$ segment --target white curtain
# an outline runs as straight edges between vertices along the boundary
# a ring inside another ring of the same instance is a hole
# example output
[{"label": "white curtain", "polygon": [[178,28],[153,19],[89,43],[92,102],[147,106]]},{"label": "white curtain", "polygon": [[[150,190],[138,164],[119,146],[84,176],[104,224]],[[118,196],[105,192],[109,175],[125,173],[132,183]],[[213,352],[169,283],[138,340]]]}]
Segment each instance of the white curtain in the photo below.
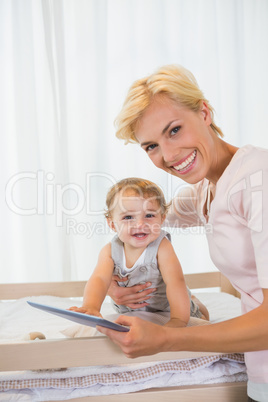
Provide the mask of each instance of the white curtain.
[{"label": "white curtain", "polygon": [[[268,94],[268,0],[0,0],[0,121],[1,143],[0,149],[1,179],[0,229],[1,233],[0,282],[12,282],[87,279],[94,268],[100,249],[111,237],[103,217],[106,191],[115,181],[128,176],[139,176],[158,182],[169,200],[183,183],[156,169],[138,146],[124,144],[115,138],[113,122],[120,109],[128,88],[135,79],[148,74],[161,65],[173,63],[182,64],[193,72],[205,94],[216,110],[216,120],[224,131],[226,141],[238,146],[248,143],[268,148],[267,124]],[[208,254],[205,236],[199,228],[196,232],[173,233],[173,242],[185,272],[196,272],[214,270]]]}]

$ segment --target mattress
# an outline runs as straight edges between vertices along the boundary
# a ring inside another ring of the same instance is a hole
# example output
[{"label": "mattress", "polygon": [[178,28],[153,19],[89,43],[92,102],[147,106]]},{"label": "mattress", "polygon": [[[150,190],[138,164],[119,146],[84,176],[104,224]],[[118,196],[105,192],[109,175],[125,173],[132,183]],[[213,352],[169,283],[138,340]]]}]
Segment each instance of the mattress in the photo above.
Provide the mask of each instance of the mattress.
[{"label": "mattress", "polygon": [[[77,397],[128,393],[151,388],[160,387],[240,381],[246,381],[247,377],[243,354],[220,354],[201,357],[194,359],[172,360],[163,362],[137,363],[131,359],[129,364],[114,366],[109,365],[51,370],[43,370],[0,373],[0,401],[37,401],[66,400]],[[82,299],[72,299],[49,296],[41,296],[37,297],[25,298],[14,301],[0,301],[0,342],[7,343],[28,339],[31,332],[42,332],[47,339],[65,338],[67,336],[88,336],[97,334],[90,328],[76,325],[65,319],[34,309],[27,304],[27,300],[63,308],[67,308],[73,305],[81,305]],[[207,307],[210,313],[211,323],[217,322],[240,315],[240,300],[229,294],[216,292],[194,293]],[[115,318],[109,303],[104,303],[102,313],[105,317],[110,319]],[[152,321],[163,322],[169,318],[164,315],[155,315]],[[42,342],[42,340],[36,340],[32,342]]]}]

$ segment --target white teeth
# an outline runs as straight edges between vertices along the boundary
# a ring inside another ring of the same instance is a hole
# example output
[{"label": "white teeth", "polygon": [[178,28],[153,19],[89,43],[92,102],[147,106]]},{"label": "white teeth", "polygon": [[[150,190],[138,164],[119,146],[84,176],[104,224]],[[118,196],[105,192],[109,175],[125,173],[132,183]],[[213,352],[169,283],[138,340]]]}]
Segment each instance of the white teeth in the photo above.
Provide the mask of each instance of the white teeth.
[{"label": "white teeth", "polygon": [[174,169],[178,171],[182,170],[183,169],[187,166],[191,164],[195,158],[196,154],[196,149],[182,164],[175,166],[173,166]]}]

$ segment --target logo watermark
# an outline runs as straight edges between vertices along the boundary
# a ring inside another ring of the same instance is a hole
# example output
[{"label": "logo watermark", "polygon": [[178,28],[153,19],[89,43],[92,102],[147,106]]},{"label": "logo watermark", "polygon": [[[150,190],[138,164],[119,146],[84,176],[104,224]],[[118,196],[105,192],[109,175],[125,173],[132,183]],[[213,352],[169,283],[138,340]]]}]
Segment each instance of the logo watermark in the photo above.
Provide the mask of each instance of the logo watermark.
[{"label": "logo watermark", "polygon": [[[66,234],[82,235],[91,238],[93,234],[110,234],[111,230],[104,219],[104,205],[107,192],[117,181],[112,175],[99,172],[86,173],[83,185],[72,183],[63,184],[56,181],[55,173],[39,170],[35,172],[21,172],[16,174],[9,179],[6,186],[6,204],[13,213],[23,216],[41,215],[54,216],[56,227],[66,226]],[[230,216],[243,226],[247,226],[252,231],[259,232],[263,231],[263,172],[260,170],[230,186],[228,193],[223,195],[224,200],[223,210]],[[163,192],[169,194],[173,200],[172,207],[178,217],[178,222],[173,226],[179,226],[186,233],[212,233],[213,225],[209,222],[203,226],[193,225],[198,219],[198,214],[202,215],[201,208],[206,199],[207,195],[184,183],[179,183],[176,188],[169,180],[167,188]],[[78,214],[91,218],[88,223],[85,219],[79,221]],[[168,231],[175,231],[178,229],[168,226]],[[91,222],[97,218],[98,222]],[[211,206],[213,210],[213,200]]]},{"label": "logo watermark", "polygon": [[[63,226],[64,216],[75,216],[79,214],[83,211],[89,216],[95,216],[102,215],[104,211],[103,208],[94,207],[93,197],[96,192],[96,179],[105,183],[105,187],[113,185],[116,181],[113,176],[103,173],[86,173],[85,178],[85,183],[84,187],[75,183],[61,184],[55,182],[55,175],[50,172],[46,173],[41,170],[34,172],[24,172],[16,174],[10,178],[6,186],[6,204],[11,211],[21,216],[44,215],[55,215],[55,223],[57,227]],[[24,206],[19,204],[19,196],[15,195],[20,191],[25,193],[30,185],[33,195],[29,201],[29,206]]]}]

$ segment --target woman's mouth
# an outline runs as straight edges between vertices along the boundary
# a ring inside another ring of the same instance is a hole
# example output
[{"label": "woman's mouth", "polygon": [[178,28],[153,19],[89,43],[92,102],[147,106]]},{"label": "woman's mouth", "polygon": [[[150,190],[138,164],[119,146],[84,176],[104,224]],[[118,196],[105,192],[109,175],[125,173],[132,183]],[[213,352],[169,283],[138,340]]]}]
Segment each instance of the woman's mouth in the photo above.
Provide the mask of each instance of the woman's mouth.
[{"label": "woman's mouth", "polygon": [[195,161],[197,152],[198,151],[194,150],[191,155],[186,158],[183,162],[177,165],[173,165],[172,168],[173,168],[177,171],[181,173],[185,173],[191,168]]}]

